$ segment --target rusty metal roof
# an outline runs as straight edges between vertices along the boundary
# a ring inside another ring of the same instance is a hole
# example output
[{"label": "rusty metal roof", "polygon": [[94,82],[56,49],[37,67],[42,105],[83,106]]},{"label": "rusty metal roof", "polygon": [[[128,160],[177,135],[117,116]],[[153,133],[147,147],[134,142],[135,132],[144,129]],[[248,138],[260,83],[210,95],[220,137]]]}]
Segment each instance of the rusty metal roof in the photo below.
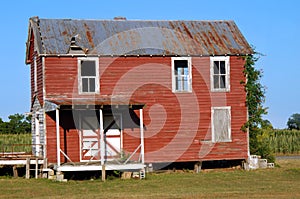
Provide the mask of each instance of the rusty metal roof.
[{"label": "rusty metal roof", "polygon": [[193,56],[251,54],[254,52],[238,28],[234,21],[166,21],[122,20],[84,20],[62,19],[40,19],[36,17],[30,19],[30,34],[35,33],[35,43],[38,48],[39,55],[63,55],[69,52],[72,38],[75,39],[76,45],[82,48],[83,52],[88,55],[112,56],[129,55],[149,55],[158,56],[163,55],[167,56],[178,55],[189,55]]},{"label": "rusty metal roof", "polygon": [[77,107],[85,107],[95,106],[93,107],[99,106],[98,108],[102,106],[127,106],[133,109],[138,109],[143,108],[145,104],[137,102],[133,100],[129,100],[125,98],[113,96],[100,96],[102,97],[92,98],[50,98],[46,99],[46,101],[54,104],[60,107],[60,108]]}]

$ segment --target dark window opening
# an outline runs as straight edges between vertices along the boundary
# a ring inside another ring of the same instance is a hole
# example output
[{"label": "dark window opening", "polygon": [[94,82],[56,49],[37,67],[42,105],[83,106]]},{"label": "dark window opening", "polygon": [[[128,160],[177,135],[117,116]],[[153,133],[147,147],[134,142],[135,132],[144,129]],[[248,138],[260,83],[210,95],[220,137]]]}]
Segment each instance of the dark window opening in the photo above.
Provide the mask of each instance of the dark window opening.
[{"label": "dark window opening", "polygon": [[80,71],[81,79],[81,92],[86,93],[92,93],[96,92],[96,76],[97,78],[96,69],[96,62],[94,61],[83,61],[82,59],[81,64],[81,73]]},{"label": "dark window opening", "polygon": [[213,72],[213,83],[214,89],[223,89],[227,87],[227,77],[226,79],[227,74],[225,61],[214,61]]}]

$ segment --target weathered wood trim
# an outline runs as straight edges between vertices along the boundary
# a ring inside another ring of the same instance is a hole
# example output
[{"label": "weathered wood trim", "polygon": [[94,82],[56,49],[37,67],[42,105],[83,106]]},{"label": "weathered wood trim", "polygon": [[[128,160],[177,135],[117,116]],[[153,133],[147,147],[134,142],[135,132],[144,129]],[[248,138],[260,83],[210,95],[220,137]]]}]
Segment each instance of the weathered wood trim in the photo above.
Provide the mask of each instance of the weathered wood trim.
[{"label": "weathered wood trim", "polygon": [[[221,107],[211,107],[211,127],[212,139],[212,143],[223,142],[232,142],[231,129],[231,107],[229,106],[225,106]],[[217,141],[213,138],[215,138],[215,130],[214,126],[215,128],[214,121],[214,111],[216,110],[227,110],[229,113],[229,126],[227,130],[228,130],[228,132],[230,139],[228,140],[221,141]]]},{"label": "weathered wood trim", "polygon": [[56,122],[55,120],[56,124],[56,143],[57,155],[56,153],[57,157],[57,167],[60,167],[61,162],[60,153],[60,138],[61,140],[60,135],[60,124],[59,126],[60,121],[59,116],[59,110],[57,107],[55,114],[56,112]]},{"label": "weathered wood trim", "polygon": [[144,130],[143,115],[143,109],[141,109],[139,110],[140,120],[140,134],[141,150],[141,163],[145,164],[143,163],[145,163],[145,159],[144,144]]},{"label": "weathered wood trim", "polygon": [[[187,93],[192,92],[193,87],[192,80],[192,58],[190,57],[171,57],[171,65],[172,81],[172,91],[175,93]],[[188,62],[189,81],[188,84],[188,91],[177,91],[176,89],[175,72],[175,66],[174,61],[177,60],[187,60]]]},{"label": "weathered wood trim", "polygon": [[[99,94],[100,92],[100,84],[99,67],[99,58],[85,57],[79,57],[77,58],[78,68],[78,93],[82,95]],[[95,79],[95,92],[82,92],[82,88],[81,73],[81,61],[95,61],[96,76]]]},{"label": "weathered wood trim", "polygon": [[[230,79],[230,68],[231,70],[230,63],[230,57],[228,56],[216,56],[214,57],[210,57],[210,70],[211,92],[230,92],[230,84],[231,86]],[[214,61],[225,61],[226,79],[226,84],[224,89],[215,89],[214,86],[213,76],[214,74]]]}]

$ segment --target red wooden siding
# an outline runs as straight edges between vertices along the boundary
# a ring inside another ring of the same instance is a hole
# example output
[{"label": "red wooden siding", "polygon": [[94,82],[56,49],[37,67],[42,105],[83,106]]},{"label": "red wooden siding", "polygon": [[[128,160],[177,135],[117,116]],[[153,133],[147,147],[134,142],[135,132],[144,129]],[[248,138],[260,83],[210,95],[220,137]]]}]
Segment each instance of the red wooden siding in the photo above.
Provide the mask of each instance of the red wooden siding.
[{"label": "red wooden siding", "polygon": [[42,58],[38,56],[36,52],[33,52],[32,54],[32,60],[34,60],[34,58],[33,57],[36,56],[37,68],[37,73],[36,71],[37,79],[37,89],[35,92],[35,80],[34,75],[35,77],[35,72],[34,61],[31,62],[30,66],[31,86],[31,102],[33,103],[35,97],[37,97],[38,98],[41,105],[43,105],[43,96],[44,98],[43,89],[43,73]]},{"label": "red wooden siding", "polygon": [[[34,64],[35,63],[31,62],[30,67],[30,75],[31,79],[30,83],[31,91],[31,103],[33,103],[35,94],[34,89]],[[33,56],[32,59],[33,61]]]},{"label": "red wooden siding", "polygon": [[31,40],[30,38],[31,44],[29,48],[29,54],[27,58],[28,60],[26,61],[30,63],[30,75],[31,79],[30,83],[31,89],[31,103],[33,103],[34,93],[34,64],[32,60],[33,60],[34,54],[33,56],[34,52],[34,45],[32,45],[32,44],[34,40],[34,34],[31,34]]},{"label": "red wooden siding", "polygon": [[43,107],[43,99],[44,95],[43,90],[44,85],[43,84],[43,69],[42,58],[38,56],[37,59],[37,95],[40,103]]},{"label": "red wooden siding", "polygon": [[[64,125],[60,125],[60,147],[68,156],[72,161],[79,161],[80,157],[79,152],[79,137],[78,130],[74,129],[69,129],[61,127]],[[56,113],[53,112],[46,114],[46,122],[47,142],[46,146],[47,150],[46,149],[47,154],[46,155],[48,159],[49,162],[55,162],[57,161],[56,157],[57,153],[57,148],[56,131],[55,114]],[[60,116],[60,123],[64,123],[69,124],[73,122],[69,119],[73,117],[72,116],[71,113],[67,112],[68,113],[62,113],[61,111]],[[61,161],[64,162],[66,158],[61,154]]]},{"label": "red wooden siding", "polygon": [[[187,161],[203,159],[224,159],[247,158],[247,145],[246,134],[240,130],[242,125],[246,122],[245,91],[240,81],[245,79],[242,72],[244,63],[243,60],[236,57],[231,57],[230,64],[231,62],[231,91],[228,93],[222,92],[210,93],[210,61],[209,57],[201,58],[192,58],[193,72],[193,93],[173,93],[171,89],[171,58],[144,58],[118,58],[111,63],[109,58],[105,61],[100,59],[100,69],[105,68],[104,72],[101,76],[101,94],[133,93],[131,99],[143,102],[147,104],[144,110],[144,122],[147,129],[145,133],[146,140],[145,141],[146,161]],[[205,144],[205,141],[211,139],[211,106],[231,106],[232,114],[231,124],[232,138],[233,142],[229,143],[217,143],[211,149],[211,144]],[[137,138],[139,134],[138,130],[133,131],[129,130],[125,130],[124,141],[124,146],[126,150],[132,151],[140,143]],[[101,66],[107,62],[109,66]],[[182,118],[183,115],[189,118]]]},{"label": "red wooden siding", "polygon": [[[43,73],[42,58],[38,56],[37,52],[34,50],[36,50],[34,44],[33,46],[34,40],[34,34],[31,34],[31,39],[30,37],[31,44],[30,42],[28,57],[26,57],[26,62],[30,63],[30,74],[31,80],[30,84],[31,88],[31,103],[33,103],[35,97],[38,97],[40,103],[43,104]],[[35,85],[34,81],[35,81],[34,75],[35,77],[34,61],[33,61],[35,56],[36,56],[37,68],[37,73],[36,71],[37,77],[37,89],[35,92]]]},{"label": "red wooden siding", "polygon": [[[210,57],[192,57],[192,93],[172,93],[171,57],[122,57],[118,58],[104,57],[99,57],[100,69],[100,95],[78,95],[77,58],[65,57],[45,57],[45,79],[46,97],[96,97],[102,95],[114,95],[131,96],[132,100],[147,103],[144,109],[145,139],[145,162],[189,161],[231,159],[243,159],[247,157],[247,134],[239,130],[246,121],[247,109],[245,105],[246,94],[240,81],[245,79],[243,72],[244,60],[233,55],[230,59],[230,92],[210,92]],[[211,106],[231,106],[231,126],[232,142],[210,144],[211,136]],[[47,115],[47,146],[49,160],[54,161],[56,154],[56,142],[55,121]],[[126,151],[133,152],[140,142],[139,128],[134,129],[124,129],[123,146]],[[79,138],[77,130],[70,130],[67,134],[67,147],[68,155],[74,161],[79,160]],[[63,150],[63,130],[61,130],[61,146]]]},{"label": "red wooden siding", "polygon": [[78,95],[78,89],[77,82],[78,76],[77,62],[77,58],[67,57],[60,58],[56,57],[46,57],[45,60],[45,82],[46,98],[57,97],[63,97],[61,98],[67,97],[71,97],[74,95]]}]

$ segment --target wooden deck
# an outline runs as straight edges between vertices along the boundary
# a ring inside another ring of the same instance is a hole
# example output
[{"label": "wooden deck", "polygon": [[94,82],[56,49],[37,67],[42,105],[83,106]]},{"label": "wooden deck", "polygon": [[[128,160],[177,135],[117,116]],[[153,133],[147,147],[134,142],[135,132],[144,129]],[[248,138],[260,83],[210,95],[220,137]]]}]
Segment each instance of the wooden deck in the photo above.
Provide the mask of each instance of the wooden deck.
[{"label": "wooden deck", "polygon": [[37,161],[39,165],[44,163],[44,161],[43,157],[38,157],[31,154],[27,154],[23,152],[16,152],[12,153],[0,153],[0,166],[3,165],[26,165],[26,163],[28,160],[28,159],[30,160],[30,164],[35,164]]},{"label": "wooden deck", "polygon": [[[40,174],[42,174],[45,169],[47,169],[44,165],[47,163],[43,157],[38,157],[31,154],[27,154],[23,152],[16,152],[10,153],[12,152],[9,153],[0,153],[0,166],[12,166],[13,170],[14,177],[18,177],[17,166],[21,166],[24,165],[26,169],[26,176],[25,176],[27,179],[30,178],[30,171],[33,170],[35,171],[35,178],[38,178]],[[34,165],[34,169],[30,169],[31,167],[29,166]]]},{"label": "wooden deck", "polygon": [[70,171],[102,171],[103,169],[108,170],[128,171],[139,171],[145,169],[146,165],[142,163],[137,163],[133,162],[125,164],[120,163],[115,161],[107,162],[103,165],[102,166],[100,161],[98,162],[87,162],[89,163],[84,162],[70,163],[65,163],[61,165],[58,168],[54,166],[54,169],[57,171],[65,172]]},{"label": "wooden deck", "polygon": [[28,180],[34,171],[35,178],[43,177],[43,173],[44,174],[48,173],[47,175],[50,180],[48,171],[51,172],[53,176],[56,172],[55,180],[60,178],[56,176],[64,175],[61,173],[68,172],[93,171],[101,171],[103,176],[102,180],[105,181],[105,172],[111,170],[115,170],[125,172],[131,172],[135,171],[144,173],[146,165],[142,163],[138,162],[132,161],[121,162],[116,160],[112,161],[108,161],[101,165],[101,161],[79,162],[72,162],[62,163],[58,168],[56,164],[52,164],[48,165],[47,160],[42,157],[38,157],[33,155],[22,152],[17,152],[11,153],[0,153],[0,166],[12,166],[13,172],[14,177],[18,177],[17,167],[21,166],[25,166],[26,172],[25,176]]}]

